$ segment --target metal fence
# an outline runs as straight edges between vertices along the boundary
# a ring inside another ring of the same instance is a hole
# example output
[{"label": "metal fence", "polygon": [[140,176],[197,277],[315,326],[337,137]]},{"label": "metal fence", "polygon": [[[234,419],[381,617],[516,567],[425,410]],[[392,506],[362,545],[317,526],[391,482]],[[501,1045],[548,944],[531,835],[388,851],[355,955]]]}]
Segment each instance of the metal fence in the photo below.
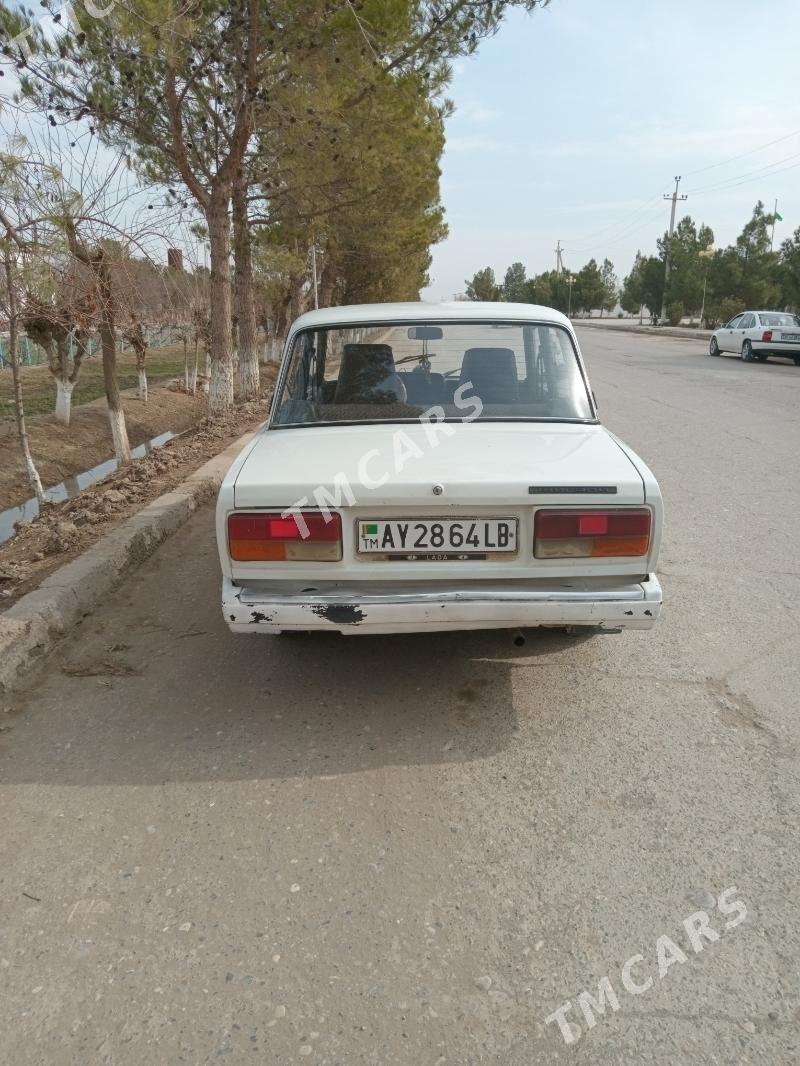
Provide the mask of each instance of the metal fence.
[{"label": "metal fence", "polygon": [[[148,348],[159,349],[181,343],[183,334],[178,328],[171,326],[144,328],[145,338]],[[47,364],[48,358],[43,348],[23,334],[20,339],[20,364],[24,366],[33,366]],[[0,370],[10,366],[8,355],[8,332],[0,333]],[[100,341],[96,336],[89,338],[87,345],[87,357],[100,354]],[[130,351],[130,346],[124,340],[121,334],[117,334],[117,352]],[[70,337],[70,359],[74,353],[74,341]]]}]

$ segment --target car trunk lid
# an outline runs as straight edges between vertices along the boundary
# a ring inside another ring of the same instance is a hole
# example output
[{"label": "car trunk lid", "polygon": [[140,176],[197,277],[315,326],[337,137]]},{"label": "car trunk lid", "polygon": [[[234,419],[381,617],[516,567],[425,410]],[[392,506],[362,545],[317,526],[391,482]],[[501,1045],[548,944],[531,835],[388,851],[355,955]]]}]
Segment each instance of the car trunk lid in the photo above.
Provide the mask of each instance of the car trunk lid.
[{"label": "car trunk lid", "polygon": [[301,506],[345,506],[398,508],[551,505],[641,505],[644,501],[643,481],[632,461],[602,426],[564,423],[477,422],[436,427],[414,424],[331,425],[264,431],[244,463],[235,483],[235,508],[287,508],[302,501]]}]

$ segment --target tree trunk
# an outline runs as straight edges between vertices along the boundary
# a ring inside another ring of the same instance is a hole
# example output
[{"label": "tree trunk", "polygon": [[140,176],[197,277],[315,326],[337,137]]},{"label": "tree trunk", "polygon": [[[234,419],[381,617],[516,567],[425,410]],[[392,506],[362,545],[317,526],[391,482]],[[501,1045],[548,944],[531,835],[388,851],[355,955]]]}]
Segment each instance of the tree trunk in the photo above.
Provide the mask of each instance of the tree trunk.
[{"label": "tree trunk", "polygon": [[230,273],[230,256],[231,250],[229,212],[229,194],[214,188],[207,213],[210,250],[210,315],[211,337],[209,394],[209,411],[212,416],[224,415],[232,408],[234,399],[233,378]]},{"label": "tree trunk", "polygon": [[325,258],[319,286],[319,307],[328,307],[332,305],[336,283],[336,276],[337,272],[336,263],[333,255],[327,251]]},{"label": "tree trunk", "polygon": [[36,498],[41,506],[45,503],[46,499],[42,484],[31,453],[25,420],[21,378],[19,374],[16,294],[14,290],[11,261],[7,251],[4,260],[8,302],[9,348],[9,356],[12,372],[14,407],[18,437],[29,482]]},{"label": "tree trunk", "polygon": [[234,181],[232,198],[233,212],[235,282],[235,297],[238,340],[239,400],[255,400],[259,393],[259,366],[257,346],[257,327],[253,294],[251,244],[248,223],[247,200],[247,184],[242,176]]},{"label": "tree trunk", "polygon": [[69,426],[71,415],[71,400],[74,387],[74,384],[66,378],[56,377],[55,381],[56,385],[55,418],[66,426]]},{"label": "tree trunk", "polygon": [[269,359],[271,363],[276,364],[280,362],[282,351],[284,338],[286,333],[288,324],[287,319],[287,307],[285,303],[281,303],[274,311],[273,328],[269,343],[270,350]]},{"label": "tree trunk", "polygon": [[146,357],[146,351],[139,351],[138,348],[136,353],[137,365],[138,387],[138,395],[139,399],[146,403],[148,400],[148,386],[145,361]]},{"label": "tree trunk", "polygon": [[130,462],[131,456],[116,370],[116,337],[111,280],[102,250],[92,264],[97,279],[100,310],[100,331],[104,381],[115,456],[120,466]]},{"label": "tree trunk", "polygon": [[184,384],[185,390],[188,394],[190,390],[189,368],[188,353],[188,344],[187,339],[184,335],[183,340],[184,368]]},{"label": "tree trunk", "polygon": [[53,338],[48,353],[48,360],[49,368],[55,379],[56,390],[55,413],[56,419],[66,426],[70,425],[71,411],[71,400],[73,389],[73,384],[70,380],[68,360],[68,337],[64,336],[57,339]]},{"label": "tree trunk", "polygon": [[190,391],[192,395],[196,394],[199,360],[199,351],[197,338],[195,338],[194,345],[194,362],[190,377]]}]

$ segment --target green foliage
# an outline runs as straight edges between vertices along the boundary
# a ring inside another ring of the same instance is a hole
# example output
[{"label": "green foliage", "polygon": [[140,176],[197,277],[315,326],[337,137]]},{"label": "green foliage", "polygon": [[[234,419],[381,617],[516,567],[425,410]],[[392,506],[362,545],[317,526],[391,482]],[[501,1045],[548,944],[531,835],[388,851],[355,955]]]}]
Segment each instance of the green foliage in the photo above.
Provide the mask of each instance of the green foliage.
[{"label": "green foliage", "polygon": [[526,270],[524,266],[521,262],[514,262],[507,270],[504,278],[503,287],[503,298],[509,302],[527,302],[527,289]]},{"label": "green foliage", "polygon": [[594,309],[601,309],[607,300],[606,282],[596,261],[593,257],[578,273],[572,296],[572,311],[587,313]]},{"label": "green foliage", "polygon": [[490,267],[486,267],[475,274],[471,280],[465,282],[467,298],[472,301],[483,301],[496,302],[501,300],[503,294],[501,288],[497,285],[494,270]]},{"label": "green foliage", "polygon": [[705,321],[708,329],[715,329],[726,323],[743,310],[740,301],[733,297],[725,297],[719,298],[713,297],[706,302]]},{"label": "green foliage", "polygon": [[617,304],[619,295],[619,287],[613,264],[608,258],[604,259],[600,272],[603,286],[601,295],[600,310],[608,312],[612,311]]},{"label": "green foliage", "polygon": [[631,314],[638,314],[644,303],[643,294],[643,280],[644,258],[638,250],[630,273],[625,277],[620,294],[620,303],[623,310]]},{"label": "green foliage", "polygon": [[780,251],[780,260],[777,270],[777,280],[780,286],[781,294],[781,304],[796,311],[800,308],[800,226],[793,234],[782,243]]},{"label": "green foliage", "polygon": [[658,242],[662,265],[665,253],[669,255],[669,272],[666,297],[668,303],[681,302],[688,314],[698,313],[702,304],[703,284],[709,260],[702,255],[713,246],[713,233],[709,227],[701,226],[698,231],[691,217],[687,216],[679,221],[671,238],[665,237]]},{"label": "green foliage", "polygon": [[667,306],[667,318],[670,326],[679,326],[684,315],[684,306],[682,302],[678,301],[672,301]]}]

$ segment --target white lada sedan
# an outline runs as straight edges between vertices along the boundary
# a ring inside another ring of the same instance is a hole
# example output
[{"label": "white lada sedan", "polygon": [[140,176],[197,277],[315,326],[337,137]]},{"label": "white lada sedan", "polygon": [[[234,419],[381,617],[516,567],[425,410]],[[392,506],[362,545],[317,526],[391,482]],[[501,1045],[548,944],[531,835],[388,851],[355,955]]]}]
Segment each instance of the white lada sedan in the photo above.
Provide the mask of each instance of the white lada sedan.
[{"label": "white lada sedan", "polygon": [[347,306],[310,312],[295,320],[287,341],[268,423],[234,462],[222,485],[217,506],[217,538],[223,574],[223,612],[229,627],[237,633],[324,630],[353,634],[543,626],[650,629],[660,614],[662,592],[655,573],[662,528],[662,499],[656,479],[642,460],[601,424],[570,320],[552,309],[524,304],[458,302],[439,305],[421,303]]}]

